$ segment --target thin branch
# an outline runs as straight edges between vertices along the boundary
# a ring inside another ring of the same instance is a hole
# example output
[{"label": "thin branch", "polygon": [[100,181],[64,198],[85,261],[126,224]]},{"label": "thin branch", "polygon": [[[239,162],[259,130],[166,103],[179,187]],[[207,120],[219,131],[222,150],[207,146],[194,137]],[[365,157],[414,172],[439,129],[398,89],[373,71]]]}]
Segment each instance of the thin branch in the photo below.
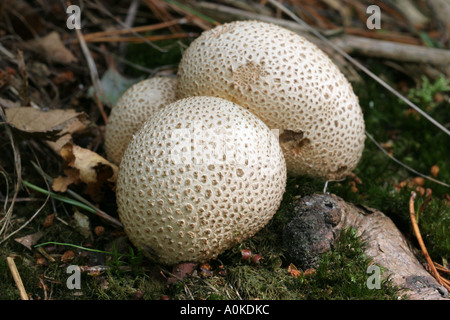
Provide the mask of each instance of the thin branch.
[{"label": "thin branch", "polygon": [[173,39],[190,38],[196,37],[198,34],[188,33],[175,33],[177,34],[159,35],[147,36],[143,38],[141,37],[124,37],[116,36],[118,37],[111,36],[91,38],[85,41],[92,43],[95,42],[122,42],[122,43],[126,42],[141,43],[145,40],[157,41]]},{"label": "thin branch", "polygon": [[[94,0],[95,4],[97,8],[98,9],[107,15],[122,26],[124,29],[131,30],[131,33],[138,37],[142,37],[142,36],[135,32],[123,22],[119,19],[115,17],[112,13],[107,10],[100,1],[96,0]],[[144,38],[144,42],[162,53],[164,53],[168,51],[164,49],[145,39]]]},{"label": "thin branch", "polygon": [[[15,168],[17,178],[16,183],[14,194],[12,198],[11,204],[6,212],[3,224],[0,230],[0,236],[5,233],[10,223],[10,219],[11,219],[15,202],[18,196],[19,191],[22,183],[22,173],[21,158],[16,141],[14,140],[13,135],[8,125],[5,125],[6,132],[10,140],[10,141],[14,156]],[[2,122],[6,122],[6,116],[2,108],[0,106],[0,117],[2,120]]]},{"label": "thin branch", "polygon": [[116,35],[130,34],[130,33],[134,34],[140,32],[152,31],[162,29],[172,25],[179,24],[183,24],[189,20],[185,18],[180,19],[176,19],[169,21],[161,23],[150,25],[141,26],[128,29],[117,29],[105,31],[89,33],[90,34],[84,34],[83,36],[86,42],[91,42],[92,38],[102,37]]},{"label": "thin branch", "polygon": [[448,290],[450,290],[450,286],[443,282],[428,252],[421,235],[417,221],[414,206],[414,200],[417,194],[413,191],[410,198],[409,205],[410,218],[412,223],[412,225],[416,238],[419,243],[420,247],[425,258],[431,271],[431,274],[435,277],[439,284],[443,286]]},{"label": "thin branch", "polygon": [[108,118],[104,110],[103,105],[100,100],[99,96],[104,96],[103,92],[99,78],[97,69],[94,61],[85,41],[80,29],[75,29],[77,37],[84,55],[89,67],[91,79],[94,89],[94,95],[98,108],[106,125]]},{"label": "thin branch", "polygon": [[20,296],[22,300],[29,300],[28,296],[22,281],[20,274],[14,261],[14,258],[10,256],[9,255],[6,259],[9,268],[13,277],[15,283],[19,291]]},{"label": "thin branch", "polygon": [[366,131],[365,133],[368,138],[386,155],[392,160],[409,171],[428,180],[447,187],[450,187],[450,185],[426,175],[421,173],[410,167],[391,155],[373,138],[371,134]]}]

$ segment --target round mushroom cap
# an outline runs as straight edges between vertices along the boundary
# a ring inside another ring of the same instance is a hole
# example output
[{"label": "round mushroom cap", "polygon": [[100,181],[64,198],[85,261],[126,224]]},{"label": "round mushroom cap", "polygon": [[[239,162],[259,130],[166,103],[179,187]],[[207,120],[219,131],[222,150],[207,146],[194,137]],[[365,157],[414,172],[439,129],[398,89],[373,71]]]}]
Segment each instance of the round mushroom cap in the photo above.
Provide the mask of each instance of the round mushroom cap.
[{"label": "round mushroom cap", "polygon": [[164,77],[153,77],[153,78],[140,81],[129,88],[119,99],[116,104],[112,109],[106,126],[105,139],[105,149],[108,160],[119,166],[123,154],[127,146],[133,135],[147,119],[151,117],[156,111],[168,104],[176,101],[176,88],[177,82],[176,78]]},{"label": "round mushroom cap", "polygon": [[216,96],[232,101],[246,108],[259,117],[272,129],[279,129],[279,138],[287,163],[288,174],[317,176],[326,180],[338,180],[349,174],[356,166],[362,154],[365,138],[365,128],[363,116],[358,100],[349,82],[327,55],[316,46],[294,32],[272,24],[256,21],[237,21],[218,26],[201,34],[186,50],[179,65],[177,98],[200,95]]},{"label": "round mushroom cap", "polygon": [[286,164],[276,135],[257,117],[243,108],[229,101],[213,97],[191,97],[169,104],[144,124],[130,142],[123,156],[118,175],[116,192],[119,216],[130,241],[148,257],[160,263],[170,265],[182,262],[204,262],[215,258],[221,253],[254,234],[265,226],[279,207],[286,186]]}]

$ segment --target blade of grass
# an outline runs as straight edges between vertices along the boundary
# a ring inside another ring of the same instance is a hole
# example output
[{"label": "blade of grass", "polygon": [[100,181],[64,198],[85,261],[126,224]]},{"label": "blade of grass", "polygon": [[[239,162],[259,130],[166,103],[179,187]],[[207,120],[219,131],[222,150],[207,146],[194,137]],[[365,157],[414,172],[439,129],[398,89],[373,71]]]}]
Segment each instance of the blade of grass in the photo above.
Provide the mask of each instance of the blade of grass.
[{"label": "blade of grass", "polygon": [[114,218],[101,211],[100,211],[93,207],[77,200],[72,199],[46,190],[35,185],[27,181],[23,180],[22,183],[26,186],[34,190],[44,194],[48,195],[54,199],[58,200],[65,203],[81,208],[87,211],[97,215],[102,218],[103,218],[118,227],[122,227],[121,222]]},{"label": "blade of grass", "polygon": [[41,247],[47,245],[56,245],[73,247],[79,249],[87,251],[114,255],[115,253],[113,252],[100,250],[96,249],[88,248],[73,244],[67,243],[55,242],[52,241],[43,243],[39,244],[33,246],[36,248]]},{"label": "blade of grass", "polygon": [[88,211],[92,213],[96,213],[96,210],[76,200],[51,192],[50,192],[31,183],[23,179],[22,183],[26,186],[34,190],[44,194],[49,195],[53,198],[60,201],[83,209]]}]

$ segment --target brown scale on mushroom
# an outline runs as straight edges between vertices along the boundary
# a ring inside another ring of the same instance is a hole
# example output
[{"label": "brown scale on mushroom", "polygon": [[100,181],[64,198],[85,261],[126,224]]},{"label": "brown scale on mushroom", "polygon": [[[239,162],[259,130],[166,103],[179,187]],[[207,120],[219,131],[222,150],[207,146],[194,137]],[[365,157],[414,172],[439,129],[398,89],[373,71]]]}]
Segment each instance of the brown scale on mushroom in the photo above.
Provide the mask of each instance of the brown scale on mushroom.
[{"label": "brown scale on mushroom", "polygon": [[116,192],[119,216],[131,241],[149,257],[165,264],[174,264],[186,261],[203,262],[214,258],[225,250],[253,235],[265,226],[278,209],[285,189],[286,179],[286,163],[277,138],[272,132],[258,117],[241,107],[227,100],[211,97],[191,97],[174,102],[159,110],[143,125],[130,142],[123,156],[118,176]]},{"label": "brown scale on mushroom", "polygon": [[358,100],[350,84],[345,77],[325,53],[302,37],[282,27],[258,21],[238,21],[218,26],[205,32],[192,43],[184,53],[179,68],[178,76],[179,82],[177,96],[181,98],[192,96],[216,96],[232,101],[251,111],[261,119],[272,129],[279,129],[280,141],[287,163],[288,173],[294,175],[312,175],[328,180],[338,180],[349,174],[356,166],[362,154],[365,138],[365,129],[363,116]]}]

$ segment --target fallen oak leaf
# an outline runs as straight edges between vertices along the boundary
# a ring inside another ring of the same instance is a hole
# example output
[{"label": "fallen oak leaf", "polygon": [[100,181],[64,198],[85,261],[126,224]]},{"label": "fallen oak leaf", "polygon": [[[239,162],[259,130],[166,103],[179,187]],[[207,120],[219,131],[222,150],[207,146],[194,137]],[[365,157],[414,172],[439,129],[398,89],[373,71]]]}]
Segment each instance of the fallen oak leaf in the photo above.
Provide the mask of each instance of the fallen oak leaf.
[{"label": "fallen oak leaf", "polygon": [[43,235],[43,233],[39,231],[38,232],[24,236],[19,238],[15,238],[14,240],[19,243],[23,245],[29,249],[30,250],[32,250],[32,246],[34,246],[39,240]]},{"label": "fallen oak leaf", "polygon": [[60,153],[64,161],[64,165],[66,168],[64,172],[66,175],[55,178],[52,185],[53,190],[58,191],[65,191],[70,184],[75,183],[77,184],[82,183],[86,184],[85,192],[91,196],[95,200],[99,200],[102,195],[102,187],[106,185],[114,188],[117,177],[118,167],[107,160],[98,154],[88,149],[69,143],[62,147]]},{"label": "fallen oak leaf", "polygon": [[28,138],[33,138],[45,140],[58,154],[62,146],[71,141],[71,134],[87,129],[87,115],[83,112],[78,112],[72,109],[64,110],[58,109],[47,111],[40,110],[33,107],[17,107],[5,109],[6,119],[7,124],[16,132],[23,137]]},{"label": "fallen oak leaf", "polygon": [[116,183],[118,167],[107,160],[98,154],[88,149],[72,144],[66,144],[61,150],[60,154],[69,166],[79,170],[79,177],[81,181],[87,184],[96,183],[98,182],[99,177],[109,182]]},{"label": "fallen oak leaf", "polygon": [[31,40],[24,43],[22,45],[24,48],[37,53],[49,59],[53,62],[64,64],[68,64],[78,62],[78,59],[73,55],[71,51],[66,48],[59,35],[56,31],[53,31],[48,34],[35,40]]},{"label": "fallen oak leaf", "polygon": [[79,181],[79,174],[77,169],[73,168],[67,168],[63,170],[65,175],[59,176],[54,179],[53,178],[52,189],[57,192],[66,192],[68,188],[68,186]]}]

